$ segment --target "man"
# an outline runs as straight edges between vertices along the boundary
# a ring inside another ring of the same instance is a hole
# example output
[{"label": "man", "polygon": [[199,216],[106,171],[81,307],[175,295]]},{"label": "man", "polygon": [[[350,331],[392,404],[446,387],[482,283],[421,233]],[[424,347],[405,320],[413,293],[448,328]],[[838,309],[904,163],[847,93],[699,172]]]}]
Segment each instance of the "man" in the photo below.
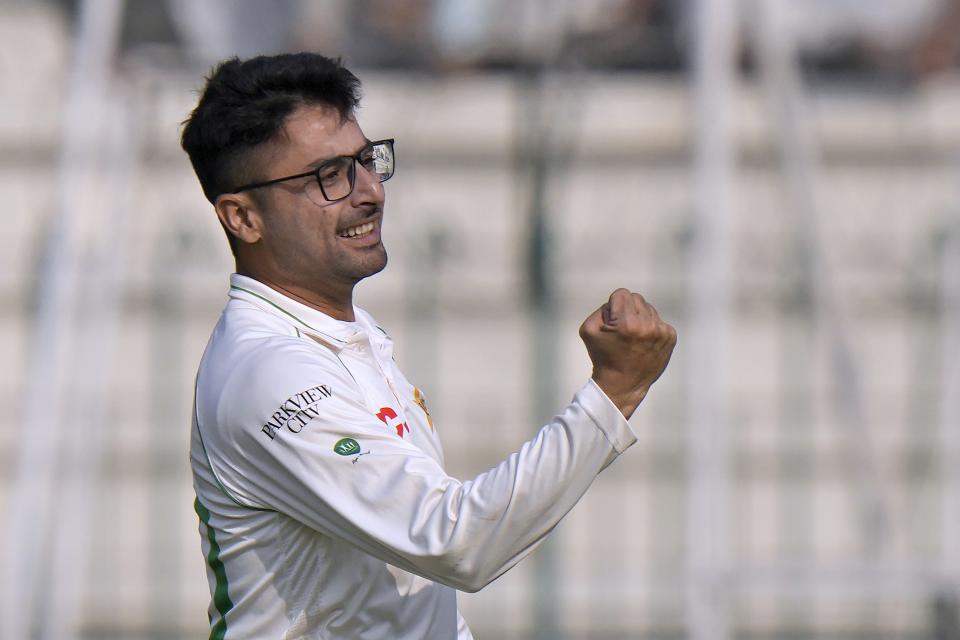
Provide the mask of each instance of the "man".
[{"label": "man", "polygon": [[408,382],[392,358],[392,341],[367,313],[351,304],[354,285],[386,267],[387,255],[380,236],[384,213],[384,183],[394,172],[393,141],[368,141],[355,118],[359,81],[338,62],[311,53],[226,61],[215,70],[183,131],[182,143],[227,235],[237,262],[228,301],[202,358],[197,377],[191,455],[201,535],[212,596],[209,612],[213,638],[465,639],[473,637],[457,609],[456,590],[478,591],[530,553],[584,493],[597,474],[636,440],[626,420],[667,365],[677,335],[640,296],[620,289],[579,330],[594,365],[593,375],[563,412],[502,463],[466,483],[445,474],[440,441],[420,391]]}]

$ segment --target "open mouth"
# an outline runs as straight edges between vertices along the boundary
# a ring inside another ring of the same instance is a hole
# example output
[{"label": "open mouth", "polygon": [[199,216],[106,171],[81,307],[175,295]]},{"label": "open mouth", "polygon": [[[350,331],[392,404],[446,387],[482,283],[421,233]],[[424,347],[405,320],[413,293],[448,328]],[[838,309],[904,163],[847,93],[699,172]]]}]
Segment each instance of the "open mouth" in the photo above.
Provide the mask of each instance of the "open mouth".
[{"label": "open mouth", "polygon": [[375,225],[373,222],[367,222],[356,226],[348,228],[338,233],[338,237],[349,238],[361,238],[366,236],[373,232]]}]

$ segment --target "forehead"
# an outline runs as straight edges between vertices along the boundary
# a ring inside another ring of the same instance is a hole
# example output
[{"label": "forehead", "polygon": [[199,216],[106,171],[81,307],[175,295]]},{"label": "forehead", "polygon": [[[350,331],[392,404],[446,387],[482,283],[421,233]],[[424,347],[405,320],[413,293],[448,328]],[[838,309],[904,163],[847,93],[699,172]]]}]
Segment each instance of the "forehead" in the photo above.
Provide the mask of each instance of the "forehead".
[{"label": "forehead", "polygon": [[275,142],[276,161],[295,169],[309,165],[317,161],[341,155],[351,155],[364,146],[366,139],[354,116],[342,118],[336,109],[323,105],[304,105],[299,107],[285,119],[281,134]]}]

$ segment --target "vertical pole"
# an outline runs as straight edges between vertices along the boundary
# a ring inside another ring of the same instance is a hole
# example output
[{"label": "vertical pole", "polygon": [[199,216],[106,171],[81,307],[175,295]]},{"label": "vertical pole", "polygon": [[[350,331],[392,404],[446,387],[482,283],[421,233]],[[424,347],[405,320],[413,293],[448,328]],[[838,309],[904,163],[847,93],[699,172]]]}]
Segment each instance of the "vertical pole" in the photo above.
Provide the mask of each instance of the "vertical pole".
[{"label": "vertical pole", "polygon": [[[546,210],[546,187],[550,166],[549,154],[551,129],[544,120],[545,82],[543,69],[538,66],[530,66],[521,91],[524,120],[518,129],[520,133],[518,159],[522,165],[520,175],[527,174],[528,220],[527,282],[530,308],[532,360],[532,409],[535,420],[545,420],[555,411],[557,379],[557,340],[556,305],[551,258],[551,239]],[[535,580],[533,621],[535,638],[544,640],[560,638],[558,558],[556,552],[556,540],[552,536],[539,549],[533,559]]]},{"label": "vertical pole", "polygon": [[960,640],[960,613],[955,592],[948,592],[940,594],[935,594],[932,600],[931,611],[932,620],[931,629],[931,640]]},{"label": "vertical pole", "polygon": [[95,523],[91,517],[102,458],[104,426],[108,419],[111,395],[108,390],[116,342],[116,334],[126,262],[126,249],[140,149],[136,112],[132,101],[124,99],[118,87],[116,100],[103,100],[101,107],[111,125],[101,135],[101,147],[108,155],[102,171],[106,178],[101,189],[112,196],[104,205],[105,215],[98,225],[98,237],[77,283],[79,304],[75,318],[75,354],[67,366],[73,377],[70,410],[63,420],[69,425],[60,436],[61,468],[61,487],[53,501],[58,525],[54,534],[50,584],[44,587],[43,608],[60,613],[43,617],[40,623],[41,637],[62,640],[78,637],[82,622],[83,600],[88,577],[87,554]]},{"label": "vertical pole", "polygon": [[[525,63],[519,74],[520,120],[517,127],[517,175],[526,176],[525,191],[528,217],[527,272],[532,368],[532,414],[536,421],[546,420],[556,411],[558,378],[558,305],[555,278],[555,266],[552,259],[553,241],[547,209],[547,190],[549,179],[560,161],[557,138],[560,131],[556,117],[556,108],[563,100],[553,100],[548,85],[548,71],[557,67],[565,50],[563,34],[570,22],[572,1],[527,0],[517,4],[516,22],[524,29]],[[533,635],[539,640],[559,640],[563,638],[559,555],[556,551],[559,541],[555,533],[545,541],[532,559],[534,576]]]},{"label": "vertical pole", "polygon": [[149,498],[152,504],[150,530],[142,545],[150,551],[148,567],[149,623],[157,636],[174,632],[179,612],[179,593],[182,589],[182,576],[177,564],[170,561],[180,554],[178,531],[170,516],[184,505],[177,476],[171,473],[183,452],[182,408],[191,406],[190,399],[183,397],[181,379],[171,374],[183,371],[183,339],[185,320],[184,284],[187,279],[183,265],[190,264],[191,232],[175,227],[158,234],[159,247],[156,252],[152,268],[150,351],[151,400],[150,405],[150,456],[145,473],[148,478]]},{"label": "vertical pole", "polygon": [[[816,402],[815,396],[817,328],[817,284],[814,280],[813,242],[803,236],[810,229],[798,224],[799,234],[792,234],[785,239],[783,250],[786,278],[779,311],[780,383],[778,459],[780,488],[776,495],[779,514],[778,560],[792,566],[810,566],[814,560],[814,516],[815,451],[813,437]],[[783,79],[794,61],[795,53],[786,51],[793,35],[785,21],[785,7],[777,0],[754,0],[752,13],[760,18],[754,22],[755,50],[760,60],[761,79],[778,116],[772,120],[772,129],[779,134],[775,148],[779,149],[784,167],[799,167],[792,123],[786,122],[784,105],[794,104],[782,89]],[[814,620],[814,599],[800,588],[785,591],[778,601],[779,625],[783,630],[784,640],[795,640],[811,636]],[[812,196],[808,185],[793,179],[785,190],[790,203],[811,202],[807,207],[812,209]],[[811,172],[807,164],[799,169],[784,169],[785,174],[800,176]],[[810,579],[797,580],[797,586],[811,584]]]},{"label": "vertical pole", "polygon": [[408,249],[414,256],[407,283],[405,312],[409,335],[406,341],[410,344],[410,356],[406,359],[410,362],[416,385],[425,393],[428,405],[432,394],[438,395],[438,389],[441,384],[438,375],[439,362],[438,345],[441,322],[441,308],[443,273],[448,257],[448,234],[445,228],[434,222],[426,222],[427,233],[411,234],[408,238]]},{"label": "vertical pole", "polygon": [[787,0],[764,0],[757,4],[761,24],[758,41],[759,59],[774,116],[774,124],[788,195],[788,212],[792,215],[803,264],[813,285],[817,329],[823,332],[830,349],[831,396],[830,401],[838,427],[843,430],[842,451],[844,466],[851,477],[853,497],[863,538],[865,560],[870,564],[882,559],[892,544],[889,497],[883,490],[883,478],[869,427],[860,373],[833,278],[833,268],[824,249],[828,243],[818,216],[816,171],[817,157],[813,133],[807,120],[808,106],[798,64],[795,31],[788,22]]},{"label": "vertical pole", "polygon": [[946,237],[941,258],[940,282],[941,286],[941,344],[943,348],[941,362],[940,417],[941,521],[940,536],[942,548],[941,565],[943,573],[940,598],[945,603],[951,603],[955,613],[960,592],[960,214],[954,212],[949,217]]},{"label": "vertical pole", "polygon": [[97,156],[99,124],[117,40],[122,0],[85,0],[79,8],[64,116],[64,135],[59,158],[58,196],[37,280],[38,300],[34,318],[19,441],[12,474],[10,510],[7,516],[6,555],[0,587],[0,637],[12,640],[31,637],[32,615],[57,616],[62,612],[37,609],[44,577],[49,576],[52,535],[56,522],[53,506],[61,443],[65,387],[69,381],[63,372],[71,358],[74,314],[77,307],[76,287],[79,270],[78,234],[86,193]]},{"label": "vertical pole", "polygon": [[694,11],[693,91],[695,112],[695,216],[689,308],[690,315],[685,354],[691,361],[689,366],[688,501],[687,541],[689,552],[686,571],[686,621],[690,640],[725,640],[731,633],[727,582],[729,578],[729,507],[730,475],[727,404],[725,400],[731,293],[731,230],[733,222],[732,186],[735,158],[732,124],[731,100],[735,82],[735,3],[725,0],[695,0]]}]

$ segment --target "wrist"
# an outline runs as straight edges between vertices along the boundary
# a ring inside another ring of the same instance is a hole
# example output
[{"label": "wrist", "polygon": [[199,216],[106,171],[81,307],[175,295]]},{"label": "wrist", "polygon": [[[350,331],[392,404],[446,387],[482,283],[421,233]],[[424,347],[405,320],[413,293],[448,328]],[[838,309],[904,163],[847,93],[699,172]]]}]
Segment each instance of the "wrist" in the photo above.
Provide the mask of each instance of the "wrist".
[{"label": "wrist", "polygon": [[599,388],[616,407],[626,419],[630,418],[636,409],[645,397],[649,389],[648,387],[627,387],[612,380],[607,377],[594,371],[592,378]]}]

